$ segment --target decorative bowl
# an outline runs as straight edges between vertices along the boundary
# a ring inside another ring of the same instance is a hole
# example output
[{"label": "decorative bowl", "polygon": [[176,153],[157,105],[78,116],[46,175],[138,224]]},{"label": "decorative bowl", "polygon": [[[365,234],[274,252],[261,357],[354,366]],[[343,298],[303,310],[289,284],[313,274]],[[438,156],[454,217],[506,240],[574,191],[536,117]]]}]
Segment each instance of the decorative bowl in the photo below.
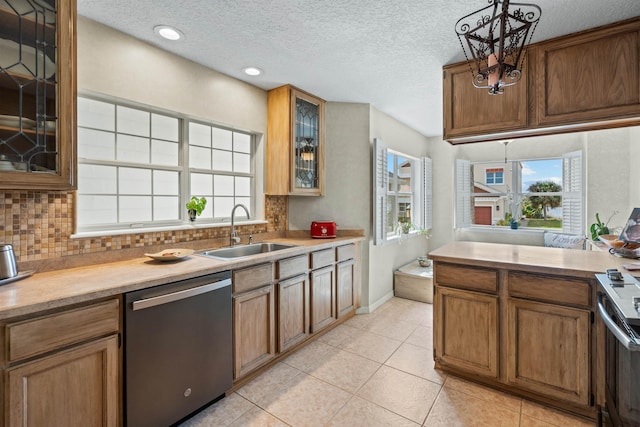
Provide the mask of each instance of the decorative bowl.
[{"label": "decorative bowl", "polygon": [[599,235],[599,240],[603,242],[609,249],[609,253],[629,258],[640,258],[640,244],[636,243],[628,243],[624,241],[618,239],[618,236],[612,235]]},{"label": "decorative bowl", "polygon": [[421,256],[416,259],[421,267],[428,267],[431,265],[431,261],[425,256]]}]

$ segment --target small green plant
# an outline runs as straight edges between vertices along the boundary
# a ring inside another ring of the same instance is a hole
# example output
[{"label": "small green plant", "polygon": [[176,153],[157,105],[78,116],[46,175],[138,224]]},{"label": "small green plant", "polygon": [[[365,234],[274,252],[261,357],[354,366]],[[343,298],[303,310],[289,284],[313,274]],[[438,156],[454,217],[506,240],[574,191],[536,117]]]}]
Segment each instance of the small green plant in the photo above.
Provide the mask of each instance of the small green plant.
[{"label": "small green plant", "polygon": [[186,203],[186,207],[188,211],[195,211],[197,216],[200,216],[203,211],[205,208],[207,202],[205,198],[203,197],[198,198],[197,196],[192,196],[190,200]]},{"label": "small green plant", "polygon": [[396,228],[396,234],[408,234],[416,230],[417,234],[425,236],[426,239],[429,239],[431,236],[430,230],[421,227],[417,225],[410,222],[399,222]]},{"label": "small green plant", "polygon": [[612,215],[608,219],[605,224],[600,220],[599,213],[595,213],[596,222],[590,225],[591,240],[598,240],[599,235],[606,235],[611,233],[608,227],[609,222],[614,215],[618,213],[618,211],[614,211]]}]

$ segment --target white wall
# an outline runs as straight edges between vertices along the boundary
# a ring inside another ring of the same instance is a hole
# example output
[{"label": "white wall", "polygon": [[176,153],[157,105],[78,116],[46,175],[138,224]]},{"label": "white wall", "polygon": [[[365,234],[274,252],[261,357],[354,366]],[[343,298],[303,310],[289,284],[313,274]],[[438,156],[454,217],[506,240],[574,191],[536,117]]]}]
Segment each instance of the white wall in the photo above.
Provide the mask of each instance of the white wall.
[{"label": "white wall", "polygon": [[[589,132],[516,139],[507,145],[507,156],[511,160],[560,157],[563,153],[583,149],[586,172],[585,219],[585,234],[588,234],[589,225],[595,221],[595,213],[599,212],[604,221],[615,211],[620,211],[611,221],[612,226],[622,226],[634,207],[640,206],[640,172],[636,166],[640,160],[640,144],[633,142],[640,138],[640,128],[622,128]],[[487,161],[504,158],[504,144],[497,142],[476,143],[453,146],[440,139],[432,138],[429,143],[429,151],[434,161],[434,227],[429,249],[433,249],[455,240],[464,240],[535,245],[542,245],[542,234],[525,230],[476,231],[464,230],[454,230],[454,160],[458,158],[473,161]]]},{"label": "white wall", "polygon": [[[363,308],[374,309],[392,295],[393,289],[393,271],[405,264],[412,261],[418,256],[426,254],[428,249],[428,240],[421,236],[403,239],[398,243],[391,243],[379,246],[374,246],[373,241],[369,239],[369,301],[363,301]],[[419,158],[427,155],[427,138],[396,120],[372,107],[371,112],[369,151],[372,157],[372,143],[374,138],[381,138],[388,148]],[[368,163],[372,163],[371,156]]]},{"label": "white wall", "polygon": [[[336,103],[330,102],[326,103],[325,173],[325,197],[289,196],[289,230],[308,230],[313,220],[332,220],[336,222],[338,229],[365,229],[365,239],[369,239],[371,195],[371,157],[369,139],[369,126],[370,116],[368,104]],[[369,249],[364,243],[362,257],[363,264],[362,273],[362,301],[368,301],[368,271],[366,267],[369,260]]]},{"label": "white wall", "polygon": [[266,91],[180,57],[84,17],[78,17],[78,90],[86,89],[214,121],[218,124],[249,131],[265,133],[267,98]]},{"label": "white wall", "polygon": [[595,220],[595,213],[599,211],[601,220],[605,221],[616,211],[620,212],[611,219],[609,226],[621,228],[625,223],[633,208],[639,206],[637,194],[635,198],[631,198],[631,187],[638,188],[637,171],[635,180],[631,180],[631,171],[637,169],[637,165],[640,160],[636,147],[635,156],[631,156],[631,147],[635,145],[631,139],[632,129],[637,133],[637,128],[622,128],[609,130],[590,132],[586,134],[587,142],[587,211],[587,229]]},{"label": "white wall", "polygon": [[427,252],[428,242],[423,236],[404,239],[400,242],[375,247],[372,242],[372,143],[374,138],[382,138],[388,147],[415,157],[423,157],[426,153],[426,138],[398,121],[365,104],[334,103],[328,102],[326,110],[326,195],[322,197],[289,197],[289,229],[307,230],[312,220],[327,219],[336,221],[338,228],[356,228],[365,230],[365,242],[363,246],[362,297],[362,312],[372,311],[393,293],[393,271]]}]

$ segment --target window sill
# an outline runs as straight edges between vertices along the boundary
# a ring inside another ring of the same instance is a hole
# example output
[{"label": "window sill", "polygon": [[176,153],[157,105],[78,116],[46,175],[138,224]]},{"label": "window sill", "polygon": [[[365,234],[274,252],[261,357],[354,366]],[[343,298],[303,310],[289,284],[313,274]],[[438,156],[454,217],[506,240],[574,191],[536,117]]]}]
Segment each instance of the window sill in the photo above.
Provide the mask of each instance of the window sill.
[{"label": "window sill", "polygon": [[423,237],[427,239],[424,235],[417,231],[413,231],[409,233],[408,234],[396,235],[391,236],[386,239],[383,244],[387,244],[400,243],[407,239],[412,239],[416,237]]},{"label": "window sill", "polygon": [[[511,227],[501,226],[469,226],[471,227],[457,228],[455,232],[469,232],[492,233],[509,233],[525,235],[536,235],[543,234],[547,229],[537,228],[527,228],[529,227],[514,229],[509,228]],[[560,228],[557,232],[562,232]]]},{"label": "window sill", "polygon": [[[121,229],[113,229],[98,231],[76,232],[69,237],[72,239],[77,239],[119,235],[134,234],[141,234],[158,232],[190,230],[206,228],[230,227],[231,222],[226,222],[206,223],[196,221],[193,223],[160,227],[144,227]],[[235,224],[236,227],[247,225],[263,224],[267,224],[268,222],[264,220],[248,220],[246,221],[236,221]]]}]

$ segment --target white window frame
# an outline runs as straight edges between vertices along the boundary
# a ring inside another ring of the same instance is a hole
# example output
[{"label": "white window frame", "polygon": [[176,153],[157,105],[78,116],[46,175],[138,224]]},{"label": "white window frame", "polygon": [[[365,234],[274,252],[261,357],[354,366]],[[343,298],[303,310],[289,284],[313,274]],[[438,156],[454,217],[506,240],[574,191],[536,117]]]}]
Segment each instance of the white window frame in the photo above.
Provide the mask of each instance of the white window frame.
[{"label": "white window frame", "polygon": [[[374,246],[397,240],[400,236],[396,230],[392,233],[387,233],[387,219],[389,178],[387,161],[389,149],[380,138],[375,138],[373,144],[373,179],[375,184],[373,190],[373,234]],[[432,180],[432,160],[428,157],[418,158],[396,151],[391,151],[396,155],[412,160],[412,223],[428,231],[432,226],[433,195]],[[418,230],[414,230],[412,234],[418,234]]]},{"label": "white window frame", "polygon": [[[250,173],[239,173],[224,171],[207,170],[206,173],[246,177],[250,178],[250,202],[248,207],[251,213],[251,218],[246,222],[256,222],[256,169],[255,160],[257,143],[255,134],[249,132],[218,125],[210,121],[192,117],[187,115],[105,95],[84,92],[78,94],[78,98],[84,98],[101,102],[134,109],[178,119],[179,123],[179,160],[177,166],[171,166],[124,162],[116,160],[99,160],[82,158],[78,157],[78,164],[92,164],[118,167],[129,167],[154,170],[165,170],[179,172],[179,218],[175,220],[135,222],[121,222],[102,224],[94,224],[82,226],[76,225],[75,233],[79,235],[88,234],[122,232],[133,231],[145,231],[163,229],[180,229],[186,226],[214,226],[230,221],[230,212],[222,217],[207,218],[199,217],[196,223],[189,221],[185,205],[192,195],[190,189],[190,174],[194,169],[189,166],[189,141],[188,128],[190,122],[202,124],[250,136]],[[205,209],[213,209],[209,202]],[[244,222],[242,218],[238,217],[237,222]],[[78,192],[76,197],[81,198],[82,194]],[[117,134],[117,126],[112,133]],[[117,197],[119,193],[113,194]]]},{"label": "white window frame", "polygon": [[[561,158],[563,165],[562,201],[563,205],[563,233],[585,235],[584,200],[584,171],[582,150],[562,154]],[[455,213],[455,229],[474,228],[482,228],[503,229],[503,227],[484,225],[476,225],[471,223],[471,210],[473,206],[473,190],[471,182],[471,173],[472,163],[465,159],[455,159],[455,188],[456,192]],[[520,177],[514,173],[512,179],[519,182]],[[560,195],[557,193],[540,193],[544,195]],[[527,159],[520,162],[538,160],[544,159]],[[518,192],[519,195],[526,195],[532,193]],[[526,228],[526,230],[535,230],[535,228]],[[514,188],[520,187],[514,184]]]},{"label": "white window frame", "polygon": [[[485,184],[488,185],[503,185],[504,183],[504,168],[502,168],[500,173],[502,173],[500,182],[499,183],[496,179],[496,174],[499,173],[495,171],[489,172],[485,168]],[[489,174],[492,174],[493,180],[493,182],[489,182]],[[497,169],[499,168],[495,168],[493,169]]]}]

